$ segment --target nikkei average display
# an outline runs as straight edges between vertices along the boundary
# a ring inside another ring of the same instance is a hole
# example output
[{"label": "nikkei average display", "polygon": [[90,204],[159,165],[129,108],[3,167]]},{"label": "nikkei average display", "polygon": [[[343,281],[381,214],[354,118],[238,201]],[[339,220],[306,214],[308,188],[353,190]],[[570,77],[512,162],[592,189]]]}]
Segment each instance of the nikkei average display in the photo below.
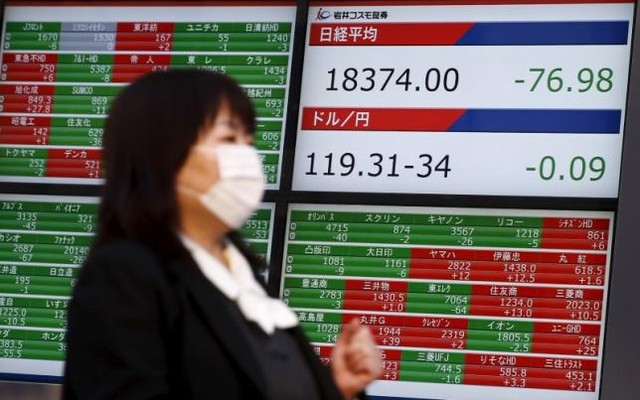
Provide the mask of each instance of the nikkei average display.
[{"label": "nikkei average display", "polygon": [[455,2],[456,6],[440,2],[410,2],[404,5],[393,2],[312,2],[309,12],[292,189],[306,191],[418,193],[532,196],[617,197],[625,112],[634,6],[632,0],[608,1],[560,0],[528,3],[520,1]]}]

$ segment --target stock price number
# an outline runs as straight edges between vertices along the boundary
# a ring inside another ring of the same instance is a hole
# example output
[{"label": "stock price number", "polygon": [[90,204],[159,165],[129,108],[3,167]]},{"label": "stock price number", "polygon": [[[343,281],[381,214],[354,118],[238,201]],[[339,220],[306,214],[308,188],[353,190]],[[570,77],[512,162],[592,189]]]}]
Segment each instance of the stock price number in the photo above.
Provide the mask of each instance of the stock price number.
[{"label": "stock price number", "polygon": [[340,154],[330,153],[323,155],[318,155],[314,152],[306,156],[308,163],[305,175],[344,176],[353,176],[351,175],[374,177],[384,176],[389,177],[399,177],[403,174],[414,174],[419,178],[426,178],[437,175],[446,179],[451,171],[449,155],[439,156],[424,153],[418,155],[417,159],[407,163],[400,162],[398,154],[386,155],[379,153],[373,153],[366,155],[358,155],[348,152]]},{"label": "stock price number", "polygon": [[349,92],[357,90],[367,92],[375,90],[382,91],[389,89],[400,88],[406,92],[410,90],[432,92],[453,92],[458,88],[460,79],[459,71],[455,68],[429,68],[424,71],[417,72],[407,68],[403,69],[389,68],[374,68],[370,67],[362,68],[349,67],[341,71],[334,68],[327,71],[329,82],[325,90],[330,91],[343,90]]},{"label": "stock price number", "polygon": [[526,171],[531,172],[537,171],[539,178],[545,181],[554,180],[564,180],[568,178],[573,181],[598,181],[604,176],[606,168],[606,163],[604,157],[596,156],[591,158],[587,158],[580,156],[575,156],[568,160],[562,160],[556,161],[556,158],[550,155],[547,155],[541,158],[537,166],[532,166],[526,167]]},{"label": "stock price number", "polygon": [[[545,91],[555,93],[562,91],[571,92],[574,87],[578,87],[578,93],[593,92],[607,93],[613,89],[613,81],[614,73],[611,68],[594,69],[586,67],[581,69],[575,73],[567,73],[560,67],[551,69],[541,68],[530,68],[528,72],[532,75],[529,88],[529,92],[540,91]],[[516,79],[516,83],[524,84],[526,79]]]}]

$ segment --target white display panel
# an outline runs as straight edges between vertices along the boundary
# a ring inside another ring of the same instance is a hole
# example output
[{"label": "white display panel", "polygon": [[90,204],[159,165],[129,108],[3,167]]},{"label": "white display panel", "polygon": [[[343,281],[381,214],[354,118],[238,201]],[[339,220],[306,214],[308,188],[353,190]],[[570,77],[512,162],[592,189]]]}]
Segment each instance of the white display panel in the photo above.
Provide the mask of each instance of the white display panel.
[{"label": "white display panel", "polygon": [[293,190],[308,191],[367,192],[617,198],[634,9],[633,2],[567,2],[575,4],[508,4],[504,4],[470,5],[369,5],[362,3],[313,2],[309,14],[293,178]]}]

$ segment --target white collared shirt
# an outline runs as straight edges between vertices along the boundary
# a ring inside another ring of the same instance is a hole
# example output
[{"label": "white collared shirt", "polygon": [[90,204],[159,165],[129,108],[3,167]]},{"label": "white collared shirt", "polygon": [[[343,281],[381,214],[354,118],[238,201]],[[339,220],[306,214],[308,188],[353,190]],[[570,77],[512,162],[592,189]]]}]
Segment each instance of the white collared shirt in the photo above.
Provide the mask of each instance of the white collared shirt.
[{"label": "white collared shirt", "polygon": [[230,243],[226,245],[224,255],[228,262],[230,268],[226,267],[201,246],[182,232],[179,236],[183,244],[189,251],[204,276],[229,299],[235,301],[243,316],[248,320],[254,322],[266,333],[270,335],[278,328],[284,329],[296,326],[298,322],[294,313],[280,300],[269,297],[265,291],[255,279],[252,269],[248,262],[235,246]]}]

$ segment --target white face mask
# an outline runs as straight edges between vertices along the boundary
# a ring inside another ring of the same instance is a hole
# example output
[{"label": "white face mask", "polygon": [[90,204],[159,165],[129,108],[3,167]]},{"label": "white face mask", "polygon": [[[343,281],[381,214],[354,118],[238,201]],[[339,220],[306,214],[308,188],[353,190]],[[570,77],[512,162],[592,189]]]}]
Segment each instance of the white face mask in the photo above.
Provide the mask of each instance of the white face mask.
[{"label": "white face mask", "polygon": [[179,186],[178,190],[196,197],[202,205],[231,229],[239,229],[257,208],[263,196],[265,188],[262,164],[255,148],[249,145],[235,144],[220,144],[215,147],[196,146],[196,150],[210,153],[216,157],[218,163],[219,179],[207,192],[200,194],[189,188]]}]

